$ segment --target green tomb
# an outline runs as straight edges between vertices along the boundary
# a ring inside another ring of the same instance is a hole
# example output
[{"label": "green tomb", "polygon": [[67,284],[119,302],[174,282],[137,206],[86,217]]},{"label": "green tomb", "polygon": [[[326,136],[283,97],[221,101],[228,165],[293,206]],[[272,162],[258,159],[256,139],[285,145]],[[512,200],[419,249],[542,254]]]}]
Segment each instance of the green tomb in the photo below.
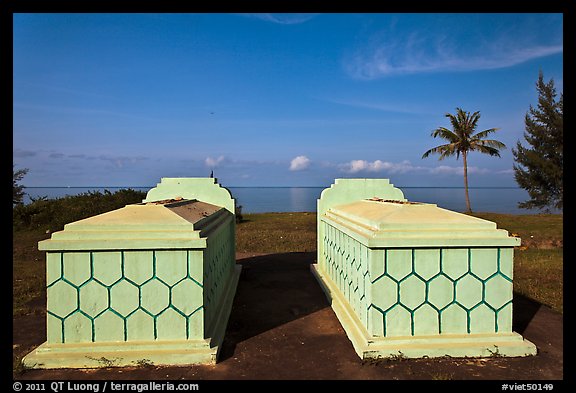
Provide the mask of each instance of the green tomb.
[{"label": "green tomb", "polygon": [[221,187],[211,178],[163,178],[156,188],[151,189],[143,202],[68,224],[49,239],[39,242],[39,249],[47,252],[47,340],[23,359],[24,366],[35,368],[88,368],[147,364],[168,365],[215,363],[221,346],[236,289],[241,267],[235,263],[235,229],[234,202],[228,190]]},{"label": "green tomb", "polygon": [[536,354],[536,346],[512,330],[513,273],[514,247],[520,245],[520,239],[509,235],[492,222],[440,208],[433,204],[410,202],[405,199],[403,193],[386,179],[337,179],[334,185],[323,191],[318,202],[318,262],[310,267],[322,287],[357,353],[361,358],[420,357],[461,357],[526,356]]}]

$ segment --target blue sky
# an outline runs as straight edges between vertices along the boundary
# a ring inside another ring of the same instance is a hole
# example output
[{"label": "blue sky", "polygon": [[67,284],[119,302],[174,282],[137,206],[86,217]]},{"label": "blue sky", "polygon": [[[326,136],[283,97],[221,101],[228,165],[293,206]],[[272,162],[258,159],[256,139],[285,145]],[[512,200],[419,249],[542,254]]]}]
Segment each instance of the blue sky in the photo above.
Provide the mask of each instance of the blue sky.
[{"label": "blue sky", "polygon": [[154,186],[163,177],[207,177],[212,169],[223,186],[329,186],[336,177],[388,178],[397,186],[462,186],[462,160],[420,157],[427,149],[445,143],[429,134],[439,126],[450,127],[445,114],[460,107],[469,112],[480,111],[479,130],[497,127],[494,137],[508,145],[499,159],[472,152],[469,158],[469,186],[514,186],[512,147],[523,138],[525,113],[538,100],[535,85],[541,69],[546,81],[553,78],[559,93],[563,91],[563,14],[91,14],[14,14],[13,64],[13,160],[15,167],[30,169],[21,184],[28,186]]}]

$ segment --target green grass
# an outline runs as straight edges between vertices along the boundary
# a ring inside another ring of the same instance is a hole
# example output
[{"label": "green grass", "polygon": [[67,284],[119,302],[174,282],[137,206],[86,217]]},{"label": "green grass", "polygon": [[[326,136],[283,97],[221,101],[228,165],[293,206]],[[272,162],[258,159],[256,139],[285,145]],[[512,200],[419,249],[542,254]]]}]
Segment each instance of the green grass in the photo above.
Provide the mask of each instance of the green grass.
[{"label": "green grass", "polygon": [[471,215],[491,221],[496,222],[498,227],[508,230],[512,234],[518,235],[522,240],[522,245],[539,248],[551,248],[562,247],[563,243],[563,215],[557,214],[544,214],[522,215],[487,213],[474,213]]},{"label": "green grass", "polygon": [[38,250],[37,246],[38,241],[51,237],[43,231],[36,230],[34,231],[18,231],[13,234],[13,313],[15,315],[28,314],[30,311],[28,303],[36,299],[44,297],[46,292],[45,273],[45,253]]},{"label": "green grass", "polygon": [[236,252],[273,253],[302,252],[316,252],[316,213],[265,213],[263,214],[248,214],[244,215],[244,221],[236,226]]},{"label": "green grass", "polygon": [[514,267],[514,277],[513,279],[514,291],[548,306],[558,312],[563,313],[563,248],[555,249],[537,249],[515,250]]}]

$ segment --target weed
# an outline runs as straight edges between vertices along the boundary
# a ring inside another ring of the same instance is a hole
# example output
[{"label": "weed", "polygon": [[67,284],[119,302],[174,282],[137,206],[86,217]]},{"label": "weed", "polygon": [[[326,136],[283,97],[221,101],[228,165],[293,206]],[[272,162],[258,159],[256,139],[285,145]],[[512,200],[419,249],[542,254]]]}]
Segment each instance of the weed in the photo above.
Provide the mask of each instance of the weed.
[{"label": "weed", "polygon": [[95,358],[88,356],[86,356],[87,358],[97,362],[98,363],[103,367],[109,368],[110,367],[114,367],[118,362],[122,358],[115,358],[109,359],[103,356],[99,358]]},{"label": "weed", "polygon": [[499,358],[504,356],[499,352],[499,349],[497,345],[494,345],[495,349],[495,351],[493,351],[489,348],[487,348],[487,350],[490,354],[490,357],[493,358]]},{"label": "weed", "polygon": [[400,351],[398,351],[398,354],[390,354],[390,355],[387,359],[387,360],[392,361],[403,361],[409,359]]},{"label": "weed", "polygon": [[153,362],[149,359],[140,359],[135,362],[135,363],[137,367],[147,368],[152,367],[154,366]]},{"label": "weed", "polygon": [[18,376],[23,374],[28,370],[34,368],[35,365],[27,366],[22,360],[22,356],[17,356],[13,358],[13,375]]}]

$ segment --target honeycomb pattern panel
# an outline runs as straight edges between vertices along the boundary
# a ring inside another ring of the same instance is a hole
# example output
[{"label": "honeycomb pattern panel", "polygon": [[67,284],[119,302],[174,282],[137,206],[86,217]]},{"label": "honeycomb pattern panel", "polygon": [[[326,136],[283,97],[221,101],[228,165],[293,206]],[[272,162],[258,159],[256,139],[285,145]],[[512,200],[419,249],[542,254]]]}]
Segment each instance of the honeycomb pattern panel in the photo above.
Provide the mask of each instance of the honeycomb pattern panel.
[{"label": "honeycomb pattern panel", "polygon": [[450,280],[447,276],[443,275],[439,275],[434,278],[436,279],[428,281],[428,286],[427,301],[434,309],[439,310],[445,309],[448,305],[454,303],[454,282]]},{"label": "honeycomb pattern panel", "polygon": [[390,309],[393,305],[398,303],[398,298],[399,294],[398,287],[398,283],[388,276],[383,275],[378,279],[372,283],[372,294],[374,299],[379,299],[378,305],[382,310],[386,310]]},{"label": "honeycomb pattern panel", "polygon": [[125,325],[126,337],[126,341],[135,341],[148,340],[152,337],[154,337],[155,331],[155,326],[154,319],[141,309],[137,309],[137,310],[129,315],[126,319]]},{"label": "honeycomb pattern panel", "polygon": [[191,262],[191,255],[203,252],[195,250],[160,250],[156,251],[99,251],[47,253],[47,340],[51,343],[186,339],[204,338],[203,310],[204,306],[204,289],[203,278]]},{"label": "honeycomb pattern panel", "polygon": [[123,251],[123,268],[124,276],[128,281],[133,283],[138,286],[150,280],[154,275],[154,253],[147,251]]},{"label": "honeycomb pattern panel", "polygon": [[422,279],[415,275],[411,275],[404,280],[399,283],[400,289],[399,303],[406,307],[409,311],[410,310],[414,311],[426,301],[426,297],[427,293],[426,288],[426,283]]},{"label": "honeycomb pattern panel", "polygon": [[372,336],[384,336],[446,334],[464,334],[510,332],[512,317],[512,279],[513,249],[496,247],[460,248],[407,248],[369,249],[343,232],[323,221],[323,243],[326,272],[348,301]]},{"label": "honeycomb pattern panel", "polygon": [[470,333],[483,333],[487,331],[496,331],[496,316],[493,310],[484,303],[480,304],[469,312],[469,327]]},{"label": "honeycomb pattern panel", "polygon": [[61,255],[58,253],[47,253],[46,258],[46,282],[48,287],[52,285],[55,281],[60,279],[62,276],[62,272]]},{"label": "honeycomb pattern panel", "polygon": [[111,309],[123,317],[126,317],[131,314],[137,309],[139,308],[139,287],[135,284],[126,279],[120,281],[110,289],[110,303]]},{"label": "honeycomb pattern panel", "polygon": [[47,288],[47,308],[54,317],[65,318],[78,309],[77,288],[71,284],[63,280],[57,280]]},{"label": "honeycomb pattern panel", "polygon": [[195,256],[193,264],[195,266],[189,268],[189,271],[194,271],[197,277],[202,269],[202,277],[204,284],[204,305],[206,326],[211,326],[211,324],[216,317],[229,280],[234,270],[235,263],[235,241],[234,224],[231,225],[221,225],[215,232],[211,233],[207,240],[207,248],[200,252]]},{"label": "honeycomb pattern panel", "polygon": [[410,311],[398,303],[390,308],[383,316],[382,320],[384,323],[382,330],[382,336],[407,336],[412,335],[412,316]]},{"label": "honeycomb pattern panel", "polygon": [[[346,235],[327,223],[323,222],[323,247],[324,259],[327,273],[348,301],[356,314],[364,324],[368,323],[369,306],[367,290],[370,284],[369,271],[369,249],[358,241]],[[384,265],[384,259],[375,262],[373,266]],[[385,287],[388,283],[384,280],[378,284]],[[383,259],[383,253],[379,256]]]},{"label": "honeycomb pattern panel", "polygon": [[[386,249],[386,268],[383,276],[393,281],[397,284],[397,296],[389,294],[384,297],[375,282],[372,283],[372,306],[382,314],[383,318],[376,318],[384,323],[393,323],[393,330],[386,326],[374,330],[371,334],[378,336],[381,331],[387,335],[394,334],[398,331],[405,333],[407,329],[399,329],[394,318],[388,318],[388,313],[400,306],[410,314],[410,335],[453,333],[488,333],[511,331],[511,308],[506,307],[512,303],[512,280],[504,273],[512,263],[511,258],[502,258],[501,248],[483,248],[431,249]],[[394,304],[390,304],[390,299],[398,299]]]},{"label": "honeycomb pattern panel", "polygon": [[89,280],[86,284],[79,287],[79,309],[90,317],[95,318],[105,311],[108,307],[109,303],[108,289],[96,280]]},{"label": "honeycomb pattern panel", "polygon": [[512,331],[512,302],[508,302],[506,305],[501,308],[497,315],[497,317],[495,322],[497,327],[499,331],[509,332]]},{"label": "honeycomb pattern panel", "polygon": [[89,280],[91,276],[91,261],[89,253],[69,252],[62,255],[62,263],[61,270],[69,283],[76,286],[81,285]]},{"label": "honeycomb pattern panel", "polygon": [[[85,314],[81,312],[78,312],[71,315],[62,321],[62,342],[71,343],[77,343],[94,341],[94,337],[93,320]],[[67,335],[63,335],[65,331]]]},{"label": "honeycomb pattern panel", "polygon": [[414,335],[433,335],[438,333],[440,323],[436,309],[429,304],[422,304],[422,306],[417,308],[414,312],[413,317],[414,331]]},{"label": "honeycomb pattern panel", "polygon": [[140,299],[141,307],[145,312],[154,317],[156,317],[162,312],[168,308],[170,304],[170,287],[158,278],[153,278],[142,285],[140,292],[141,294]]},{"label": "honeycomb pattern panel", "polygon": [[94,319],[93,325],[94,335],[94,341],[100,342],[105,341],[123,341],[125,333],[124,330],[124,319],[116,313],[111,310],[107,310],[98,317]]},{"label": "honeycomb pattern panel", "polygon": [[483,293],[482,286],[482,281],[470,274],[464,276],[456,282],[455,281],[456,293],[455,295],[457,302],[463,306],[467,309],[472,309],[478,305],[482,302]]},{"label": "honeycomb pattern panel", "polygon": [[158,339],[165,340],[182,340],[187,338],[187,319],[179,312],[175,309],[171,308],[167,308],[162,314],[158,316],[157,323],[157,331]]},{"label": "honeycomb pattern panel", "polygon": [[113,286],[122,276],[122,262],[121,264],[122,255],[120,251],[112,251],[108,252],[92,253],[93,267],[93,276],[96,277],[99,282],[106,286]]},{"label": "honeycomb pattern panel", "polygon": [[437,276],[440,272],[441,268],[440,263],[440,249],[414,249],[414,273],[424,281],[429,280],[433,277]]},{"label": "honeycomb pattern panel", "polygon": [[200,286],[192,280],[183,280],[173,287],[172,292],[172,303],[176,309],[186,316],[190,316],[192,314],[197,310],[198,306],[190,301],[190,298],[202,298],[202,287]]},{"label": "honeycomb pattern panel", "polygon": [[156,276],[168,285],[172,286],[183,279],[187,276],[187,250],[173,250],[172,252],[166,253],[157,253],[156,264]]},{"label": "honeycomb pattern panel", "polygon": [[458,303],[454,302],[445,307],[442,311],[440,315],[440,326],[442,327],[442,331],[451,333],[456,334],[464,334],[468,333],[468,313],[466,309]]}]

